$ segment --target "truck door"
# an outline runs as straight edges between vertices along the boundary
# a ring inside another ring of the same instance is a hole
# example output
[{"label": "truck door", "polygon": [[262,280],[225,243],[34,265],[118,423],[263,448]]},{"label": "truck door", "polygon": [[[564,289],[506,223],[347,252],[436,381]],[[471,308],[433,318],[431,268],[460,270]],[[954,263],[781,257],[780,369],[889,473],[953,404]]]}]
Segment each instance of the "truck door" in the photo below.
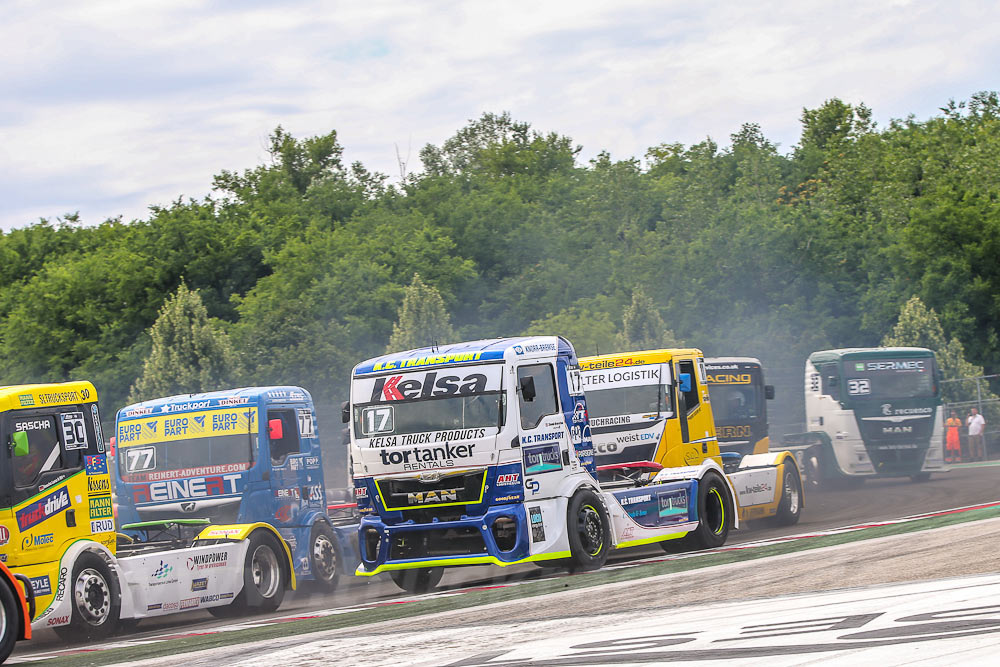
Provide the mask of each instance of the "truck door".
[{"label": "truck door", "polygon": [[270,482],[275,503],[274,516],[279,525],[299,525],[301,515],[307,507],[313,507],[321,511],[325,508],[325,490],[322,484],[322,475],[318,457],[310,456],[311,450],[307,442],[315,436],[315,419],[312,409],[305,405],[270,406],[266,410],[265,432],[267,436],[268,452],[271,467]]},{"label": "truck door", "polygon": [[[698,379],[693,360],[678,360],[676,364],[676,370],[678,386],[678,415],[682,438],[682,442],[686,444],[691,442],[691,437],[689,420],[698,410],[700,406]],[[681,374],[687,374],[690,378],[690,386],[688,391],[680,391],[680,380]],[[696,435],[695,440],[700,436]]]},{"label": "truck door", "polygon": [[516,379],[515,390],[517,394],[520,445],[521,449],[527,500],[551,497],[555,495],[563,475],[559,474],[569,463],[569,440],[565,425],[565,420],[560,410],[553,365],[547,362],[526,363],[516,367]]},{"label": "truck door", "polygon": [[[58,409],[24,410],[8,413],[3,420],[3,442],[9,446],[12,483],[9,499],[15,510],[8,537],[10,543],[20,548],[19,562],[45,562],[58,558],[63,544],[96,533],[113,532],[112,517],[112,504],[103,453],[98,454],[97,440],[99,436],[90,422],[90,410],[84,410],[82,406],[66,406]],[[104,477],[93,479],[88,489],[88,477],[79,474],[85,469],[86,455],[99,456]]]}]

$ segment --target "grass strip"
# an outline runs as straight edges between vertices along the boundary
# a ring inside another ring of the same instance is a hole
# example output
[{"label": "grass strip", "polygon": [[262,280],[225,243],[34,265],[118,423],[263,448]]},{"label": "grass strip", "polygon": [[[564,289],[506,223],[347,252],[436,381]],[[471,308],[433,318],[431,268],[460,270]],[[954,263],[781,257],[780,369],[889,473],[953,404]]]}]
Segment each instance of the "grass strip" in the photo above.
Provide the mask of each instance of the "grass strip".
[{"label": "grass strip", "polygon": [[620,569],[518,584],[514,586],[467,593],[459,596],[389,605],[331,616],[278,623],[263,627],[217,633],[209,635],[168,640],[77,655],[53,658],[38,663],[47,667],[95,667],[233,645],[368,624],[483,605],[618,582],[627,581],[798,552],[847,543],[915,532],[986,519],[1000,517],[1000,507],[993,507],[813,538],[794,540],[773,545],[708,554],[676,560],[651,563]]}]

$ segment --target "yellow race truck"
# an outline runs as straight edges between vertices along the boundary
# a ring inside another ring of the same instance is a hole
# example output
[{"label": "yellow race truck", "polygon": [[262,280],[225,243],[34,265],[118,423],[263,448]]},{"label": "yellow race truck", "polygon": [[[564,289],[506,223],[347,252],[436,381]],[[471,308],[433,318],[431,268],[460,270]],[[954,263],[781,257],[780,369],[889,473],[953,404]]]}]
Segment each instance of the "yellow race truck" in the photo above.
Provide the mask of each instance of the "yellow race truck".
[{"label": "yellow race truck", "polygon": [[77,382],[0,387],[0,437],[5,445],[0,454],[0,559],[20,580],[28,582],[34,599],[31,628],[52,628],[67,640],[109,636],[124,622],[200,608],[219,614],[236,609],[270,610],[278,607],[286,589],[296,585],[288,546],[268,524],[212,525],[205,519],[166,519],[127,526],[134,536],[119,540],[114,513],[106,447],[102,431],[96,390],[90,382]]},{"label": "yellow race truck", "polygon": [[[743,520],[771,518],[779,524],[790,525],[798,521],[803,505],[802,481],[794,456],[787,451],[744,455],[734,452],[721,453],[714,422],[704,357],[700,350],[689,348],[653,350],[580,358],[580,366],[599,478],[603,487],[615,484],[644,485],[654,478],[662,480],[669,476],[682,476],[710,458],[722,466],[734,492],[736,506],[727,508],[721,497],[716,502],[720,507],[705,506],[704,513],[716,517],[715,532],[721,538],[728,532],[733,511]],[[713,540],[703,540],[691,547],[716,546]]]}]

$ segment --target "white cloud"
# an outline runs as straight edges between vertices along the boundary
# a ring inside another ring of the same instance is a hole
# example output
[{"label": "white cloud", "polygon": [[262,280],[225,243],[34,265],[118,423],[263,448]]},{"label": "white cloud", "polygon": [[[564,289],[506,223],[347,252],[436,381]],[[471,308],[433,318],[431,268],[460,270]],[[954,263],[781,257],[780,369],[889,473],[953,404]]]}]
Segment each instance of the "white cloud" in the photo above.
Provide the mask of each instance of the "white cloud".
[{"label": "white cloud", "polygon": [[296,2],[76,2],[8,3],[0,10],[0,37],[6,48],[0,67],[0,155],[4,169],[2,229],[77,210],[92,224],[110,216],[143,217],[148,205],[209,193],[212,175],[223,169],[248,169],[266,158],[265,139],[278,123],[300,137],[338,130],[348,160],[361,160],[372,169],[396,174],[395,143],[404,152],[411,146],[410,170],[418,167],[416,153],[424,143],[439,143],[484,111],[507,111],[541,130],[565,133],[584,146],[583,160],[606,148],[616,159],[643,155],[648,147],[666,141],[696,142],[709,134],[723,145],[742,122],[761,122],[766,135],[788,149],[797,141],[800,110],[835,96],[872,106],[881,122],[911,113],[925,118],[952,97],[961,99],[990,86],[998,48],[990,27],[999,11],[973,2],[874,3],[782,3],[516,2],[334,3],[311,0]]}]

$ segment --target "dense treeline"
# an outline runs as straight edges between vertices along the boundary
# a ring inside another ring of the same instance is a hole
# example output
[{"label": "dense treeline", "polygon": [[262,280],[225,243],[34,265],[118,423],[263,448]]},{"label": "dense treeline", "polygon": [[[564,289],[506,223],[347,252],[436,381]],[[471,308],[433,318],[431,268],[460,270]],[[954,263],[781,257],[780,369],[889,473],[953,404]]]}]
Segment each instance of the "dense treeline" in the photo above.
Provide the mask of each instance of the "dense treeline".
[{"label": "dense treeline", "polygon": [[603,153],[585,165],[570,137],[540,133],[507,115],[485,114],[442,144],[421,150],[423,170],[392,186],[384,176],[344,162],[336,134],[297,139],[278,128],[270,139],[271,162],[246,171],[219,173],[213,197],[152,209],[148,219],[83,226],[76,220],[40,222],[0,237],[0,382],[93,378],[109,413],[123,403],[151,350],[150,328],[164,304],[183,285],[199,294],[215,327],[232,342],[232,382],[303,384],[325,403],[344,397],[349,370],[356,361],[385,351],[406,285],[417,275],[441,294],[458,339],[545,331],[569,336],[582,354],[614,350],[637,287],[675,337],[711,353],[757,355],[772,365],[799,366],[808,352],[830,346],[875,345],[894,326],[901,305],[914,295],[939,313],[945,333],[961,340],[970,360],[990,371],[1000,370],[1000,246],[1000,103],[995,93],[982,93],[927,120],[908,118],[878,129],[866,107],[833,100],[803,113],[801,141],[785,155],[753,123],[745,124],[724,148],[711,139],[689,146],[668,142],[651,148],[643,159],[616,160]]}]

